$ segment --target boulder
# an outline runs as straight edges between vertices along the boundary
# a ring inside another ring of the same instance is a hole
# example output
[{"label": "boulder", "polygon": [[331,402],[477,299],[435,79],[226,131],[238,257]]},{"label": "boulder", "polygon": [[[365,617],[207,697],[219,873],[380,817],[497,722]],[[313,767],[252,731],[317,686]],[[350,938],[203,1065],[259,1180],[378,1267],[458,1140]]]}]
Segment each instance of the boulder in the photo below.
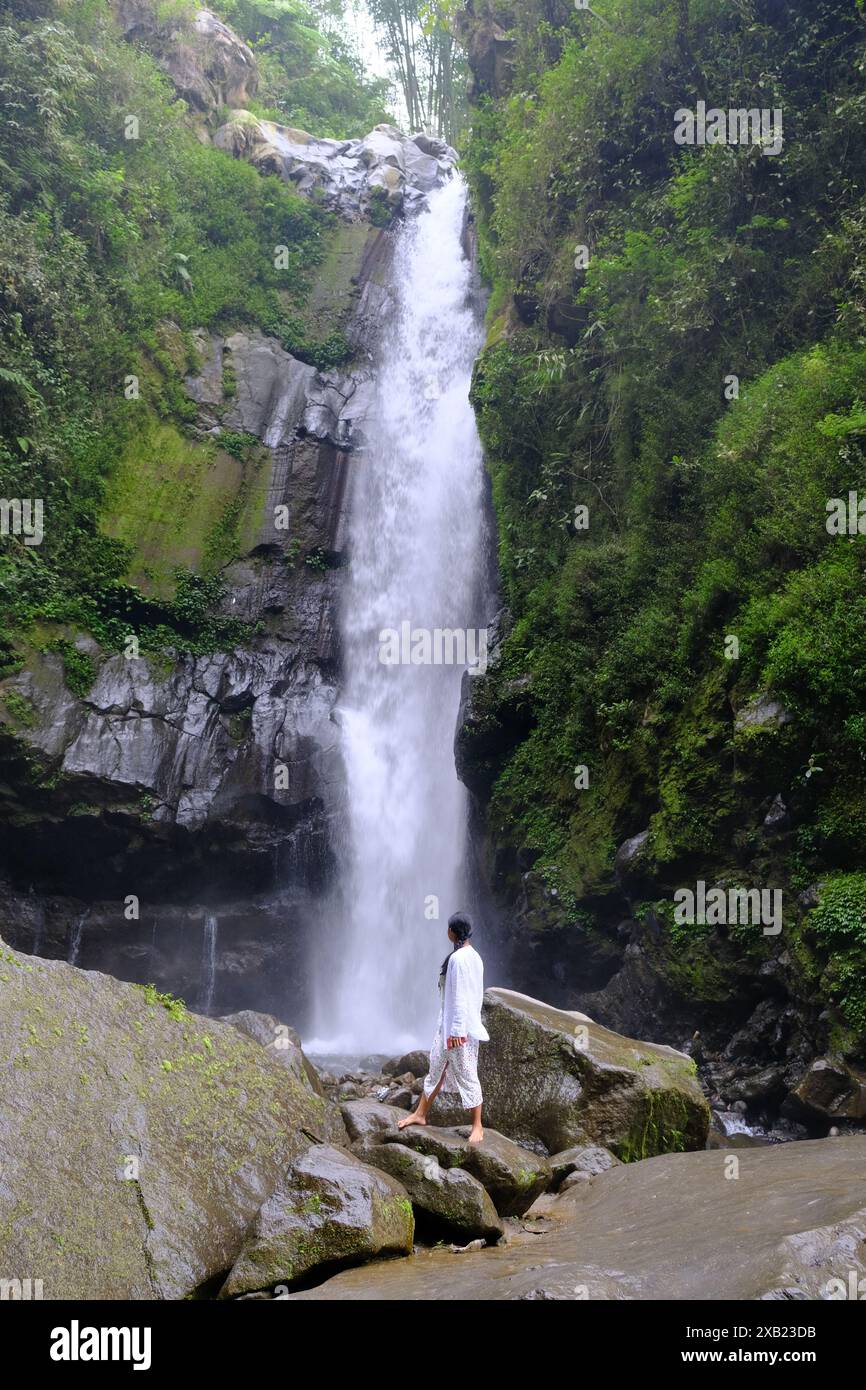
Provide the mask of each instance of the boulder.
[{"label": "boulder", "polygon": [[256,94],[259,77],[257,64],[252,50],[235,32],[208,9],[198,9],[189,18],[176,14],[163,19],[154,0],[113,0],[114,11],[124,37],[145,46],[172,82],[179,96],[194,109],[208,115],[225,106],[242,107]]},{"label": "boulder", "polygon": [[38,1271],[46,1299],[177,1299],[189,1296],[233,1266],[248,1228],[291,1161],[309,1145],[303,1131],[319,1132],[326,1102],[236,1027],[190,1013],[170,997],[62,963],[25,956],[0,943],[0,1249],[3,1277],[23,1279]]},{"label": "boulder", "polygon": [[455,1257],[447,1251],[432,1251],[397,1262],[383,1262],[343,1273],[319,1287],[293,1296],[303,1300],[438,1301],[554,1300],[724,1301],[794,1299],[845,1300],[852,1285],[866,1277],[866,1135],[738,1150],[738,1179],[726,1180],[730,1155],[714,1151],[662,1155],[640,1163],[617,1166],[555,1199],[556,1220],[544,1234],[514,1234],[507,1245]]},{"label": "boulder", "polygon": [[263,1204],[219,1296],[228,1298],[292,1283],[318,1267],[355,1263],[379,1255],[410,1254],[415,1226],[411,1206],[402,1184],[343,1150],[329,1145],[314,1144],[294,1161],[270,1198]]},{"label": "boulder", "polygon": [[422,1078],[426,1075],[429,1068],[429,1053],[422,1050],[416,1050],[385,1062],[382,1068],[384,1074],[397,1078],[408,1072],[412,1073],[413,1078]]},{"label": "boulder", "polygon": [[783,1113],[795,1119],[814,1122],[818,1120],[832,1122],[840,1120],[861,1121],[866,1117],[866,1075],[857,1071],[840,1058],[822,1057],[814,1061],[797,1086],[790,1093],[783,1104]]},{"label": "boulder", "polygon": [[570,1176],[591,1177],[619,1164],[620,1160],[607,1149],[596,1145],[572,1147],[550,1157],[549,1164],[552,1176],[551,1187],[560,1188]]},{"label": "boulder", "polygon": [[268,1050],[272,1059],[289,1070],[305,1085],[320,1097],[325,1095],[317,1070],[303,1052],[300,1037],[294,1029],[282,1023],[273,1016],[250,1010],[244,1010],[230,1015],[224,1015],[220,1021],[238,1028]]},{"label": "boulder", "polygon": [[540,1194],[550,1185],[552,1177],[551,1168],[546,1159],[528,1150],[489,1128],[485,1128],[483,1142],[475,1144],[468,1143],[468,1130],[447,1129],[427,1125],[407,1127],[396,1136],[385,1135],[385,1143],[396,1142],[419,1153],[433,1156],[443,1168],[459,1168],[475,1177],[486,1188],[500,1216],[518,1216],[526,1212]]},{"label": "boulder", "polygon": [[643,869],[644,859],[651,834],[648,828],[626,839],[618,848],[615,857],[615,872],[618,878],[624,882],[639,877]]},{"label": "boulder", "polygon": [[793,720],[793,714],[783,706],[781,702],[762,692],[735,713],[734,728],[736,733],[763,731],[776,731]]},{"label": "boulder", "polygon": [[301,194],[315,194],[325,205],[348,220],[360,219],[378,203],[392,212],[416,210],[424,204],[427,193],[451,177],[457,158],[455,151],[442,142],[419,144],[423,136],[407,137],[395,127],[382,123],[362,139],[344,140],[315,137],[305,131],[256,117],[249,110],[237,109],[216,131],[213,142],[227,153],[250,162],[264,174],[273,174],[293,184]]},{"label": "boulder", "polygon": [[265,1048],[270,1059],[289,1070],[299,1082],[324,1101],[325,1109],[314,1138],[341,1145],[347,1144],[347,1135],[338,1107],[327,1100],[319,1074],[302,1050],[300,1038],[296,1031],[273,1016],[245,1009],[235,1014],[223,1016],[221,1021],[240,1029]]},{"label": "boulder", "polygon": [[383,1098],[384,1103],[397,1108],[407,1111],[411,1110],[415,1098],[411,1089],[407,1085],[389,1090]]},{"label": "boulder", "polygon": [[398,1121],[405,1117],[405,1110],[368,1099],[347,1101],[340,1107],[343,1120],[350,1142],[354,1145],[381,1142],[386,1134],[396,1131]]},{"label": "boulder", "polygon": [[636,1041],[611,1032],[579,1013],[559,1010],[522,994],[492,988],[485,993],[484,1019],[491,1040],[480,1048],[479,1075],[484,1095],[484,1121],[512,1139],[531,1144],[542,1143],[550,1153],[590,1142],[611,1149],[623,1162],[671,1150],[704,1148],[710,1121],[709,1107],[698,1084],[695,1063],[683,1053],[669,1047]]},{"label": "boulder", "polygon": [[434,1156],[419,1152],[400,1141],[370,1145],[364,1152],[365,1161],[398,1179],[406,1191],[417,1213],[423,1213],[429,1232],[436,1233],[444,1232],[450,1237],[459,1237],[464,1241],[481,1238],[494,1242],[503,1234],[503,1226],[491,1199],[479,1180],[457,1167],[442,1167]]}]

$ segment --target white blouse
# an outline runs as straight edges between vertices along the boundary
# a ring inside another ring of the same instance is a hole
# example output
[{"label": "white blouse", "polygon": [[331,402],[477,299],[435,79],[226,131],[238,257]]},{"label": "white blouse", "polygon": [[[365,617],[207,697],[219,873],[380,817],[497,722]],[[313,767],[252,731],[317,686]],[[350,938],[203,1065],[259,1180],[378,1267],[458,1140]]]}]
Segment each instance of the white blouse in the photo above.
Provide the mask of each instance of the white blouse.
[{"label": "white blouse", "polygon": [[443,1002],[443,1037],[474,1037],[481,1041],[489,1041],[489,1034],[483,1024],[481,1017],[484,990],[483,979],[483,960],[469,942],[451,953],[448,961]]}]

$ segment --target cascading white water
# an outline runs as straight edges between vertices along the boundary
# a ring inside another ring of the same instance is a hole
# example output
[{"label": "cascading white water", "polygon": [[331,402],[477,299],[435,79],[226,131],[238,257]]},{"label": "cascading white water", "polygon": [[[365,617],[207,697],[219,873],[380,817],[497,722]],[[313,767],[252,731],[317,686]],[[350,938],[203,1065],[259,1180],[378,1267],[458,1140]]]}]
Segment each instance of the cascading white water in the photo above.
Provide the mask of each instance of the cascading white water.
[{"label": "cascading white water", "polygon": [[69,932],[67,943],[67,963],[71,965],[77,965],[79,960],[85,923],[91,914],[89,908],[83,912]]},{"label": "cascading white water", "polygon": [[208,1014],[212,1008],[214,995],[216,971],[218,921],[215,915],[207,914],[204,922],[198,1008],[199,1012]]},{"label": "cascading white water", "polygon": [[477,611],[483,528],[482,455],[469,395],[472,365],[481,345],[481,327],[471,299],[471,268],[461,248],[466,186],[456,177],[429,197],[429,209],[405,225],[394,255],[395,310],[382,348],[370,447],[358,460],[353,494],[349,565],[342,621],[345,681],[339,712],[348,788],[342,924],[320,968],[315,1051],[354,1054],[427,1045],[435,1019],[438,969],[448,949],[447,917],[460,907],[468,802],[455,773],[453,743],[464,664],[449,664],[446,644],[436,664],[384,664],[380,636],[385,631],[469,630],[468,665],[478,660]]}]

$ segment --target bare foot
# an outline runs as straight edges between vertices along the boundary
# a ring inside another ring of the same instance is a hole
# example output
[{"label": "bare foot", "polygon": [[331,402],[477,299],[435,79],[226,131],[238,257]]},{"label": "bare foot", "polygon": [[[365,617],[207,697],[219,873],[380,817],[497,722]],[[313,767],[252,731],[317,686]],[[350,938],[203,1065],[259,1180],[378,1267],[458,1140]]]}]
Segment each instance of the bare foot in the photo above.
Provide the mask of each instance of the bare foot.
[{"label": "bare foot", "polygon": [[426,1125],[426,1118],[417,1111],[414,1111],[398,1122],[397,1127],[399,1131],[408,1126],[417,1124]]},{"label": "bare foot", "polygon": [[479,1125],[472,1127],[469,1137],[468,1143],[478,1143],[483,1141],[484,1135],[483,1128]]}]

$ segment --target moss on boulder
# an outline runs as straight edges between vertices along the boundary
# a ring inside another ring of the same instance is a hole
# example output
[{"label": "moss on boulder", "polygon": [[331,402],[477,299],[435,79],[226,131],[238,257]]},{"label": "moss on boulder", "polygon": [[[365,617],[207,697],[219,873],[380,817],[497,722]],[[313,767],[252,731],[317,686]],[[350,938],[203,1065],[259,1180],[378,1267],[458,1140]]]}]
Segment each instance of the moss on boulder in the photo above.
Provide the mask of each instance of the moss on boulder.
[{"label": "moss on boulder", "polygon": [[292,1160],[309,1142],[301,1130],[318,1133],[325,1102],[237,1028],[186,1012],[181,1002],[94,972],[24,955],[0,944],[0,1270],[6,1278],[41,1277],[46,1299],[149,1299],[189,1297],[232,1267],[248,1227]]}]

